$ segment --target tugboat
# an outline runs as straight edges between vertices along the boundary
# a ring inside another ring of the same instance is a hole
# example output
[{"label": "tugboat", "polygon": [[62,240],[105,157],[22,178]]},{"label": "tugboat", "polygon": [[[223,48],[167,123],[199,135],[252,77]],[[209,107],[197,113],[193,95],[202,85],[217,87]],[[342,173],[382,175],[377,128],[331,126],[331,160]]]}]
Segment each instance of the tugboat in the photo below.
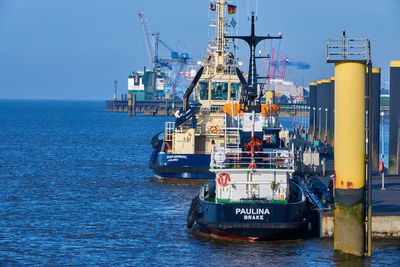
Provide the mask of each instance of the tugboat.
[{"label": "tugboat", "polygon": [[[149,164],[155,176],[163,180],[175,180],[179,181],[196,180],[200,181],[214,179],[216,175],[209,170],[212,145],[219,146],[224,143],[224,113],[222,109],[226,103],[237,104],[241,93],[241,84],[236,72],[238,64],[233,53],[225,51],[229,42],[223,37],[227,30],[227,22],[224,18],[228,8],[225,0],[217,0],[213,9],[217,17],[216,24],[217,28],[215,42],[215,51],[209,53],[183,97],[183,109],[179,114],[175,114],[176,118],[174,122],[166,122],[164,131],[154,136],[151,142],[153,149]],[[188,102],[194,92],[194,103]]]},{"label": "tugboat", "polygon": [[251,50],[249,79],[247,83],[239,71],[238,74],[242,83],[243,91],[241,104],[237,104],[232,107],[228,104],[224,106],[225,116],[225,143],[220,145],[213,145],[210,166],[210,171],[216,174],[216,178],[202,186],[199,194],[193,200],[187,218],[187,227],[203,235],[220,238],[247,240],[251,241],[284,239],[301,237],[308,233],[311,223],[311,213],[307,205],[306,197],[302,189],[292,178],[294,171],[294,147],[285,147],[285,143],[280,136],[281,128],[276,125],[279,112],[279,106],[273,103],[273,99],[267,97],[266,104],[261,104],[260,100],[261,94],[257,92],[257,85],[254,50],[258,41],[264,38],[255,36],[254,31],[254,14],[252,14],[251,35],[247,37],[242,36],[230,38],[240,38],[245,40],[249,43]]}]

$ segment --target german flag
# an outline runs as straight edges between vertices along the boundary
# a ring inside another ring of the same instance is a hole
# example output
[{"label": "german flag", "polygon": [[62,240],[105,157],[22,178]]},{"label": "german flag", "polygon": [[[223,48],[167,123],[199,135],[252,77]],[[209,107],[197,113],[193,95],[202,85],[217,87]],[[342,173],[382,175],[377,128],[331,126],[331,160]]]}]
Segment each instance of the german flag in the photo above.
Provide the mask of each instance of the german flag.
[{"label": "german flag", "polygon": [[228,3],[228,14],[235,14],[236,12],[236,6],[234,5],[229,5]]}]

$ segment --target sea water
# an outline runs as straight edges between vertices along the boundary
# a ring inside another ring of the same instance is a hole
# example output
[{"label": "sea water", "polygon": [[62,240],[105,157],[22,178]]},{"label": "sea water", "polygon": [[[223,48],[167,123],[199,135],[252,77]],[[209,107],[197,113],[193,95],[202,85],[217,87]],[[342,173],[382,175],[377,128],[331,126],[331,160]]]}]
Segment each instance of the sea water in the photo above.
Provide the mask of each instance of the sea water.
[{"label": "sea water", "polygon": [[[125,113],[106,113],[104,102],[86,101],[32,101],[0,100],[0,265],[98,265],[113,266],[117,265],[176,266],[221,266],[344,265],[396,265],[400,263],[400,241],[373,241],[373,259],[349,260],[333,256],[333,239],[315,239],[253,243],[241,242],[228,242],[198,237],[186,228],[186,217],[191,201],[199,191],[200,185],[165,184],[152,177],[148,164],[152,149],[150,142],[152,136],[164,129],[164,123],[173,118],[137,116],[130,117]],[[291,125],[291,120],[283,118],[285,125]]]}]

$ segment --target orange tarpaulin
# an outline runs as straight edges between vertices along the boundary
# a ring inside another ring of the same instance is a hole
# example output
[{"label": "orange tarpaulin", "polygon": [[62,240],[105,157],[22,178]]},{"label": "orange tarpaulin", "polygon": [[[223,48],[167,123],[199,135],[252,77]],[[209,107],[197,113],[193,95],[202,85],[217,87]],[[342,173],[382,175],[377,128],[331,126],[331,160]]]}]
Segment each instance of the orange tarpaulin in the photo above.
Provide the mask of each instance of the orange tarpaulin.
[{"label": "orange tarpaulin", "polygon": [[[234,116],[237,116],[239,112],[243,114],[244,104],[233,104],[233,110]],[[223,108],[223,109],[227,115],[232,116],[232,104],[225,104]]]},{"label": "orange tarpaulin", "polygon": [[[272,104],[271,108],[269,104],[261,104],[261,110],[262,114],[266,114],[266,116],[269,116],[271,110],[272,114],[275,114],[280,111],[280,109],[279,105],[275,104]],[[244,104],[233,104],[233,115],[236,116],[240,113],[243,113],[244,108]],[[225,104],[223,108],[224,111],[227,115],[232,116],[232,104]]]},{"label": "orange tarpaulin", "polygon": [[272,104],[270,107],[270,104],[263,104],[262,103],[261,108],[263,114],[267,114],[268,117],[269,115],[269,113],[275,114],[280,111],[280,108],[278,104]]}]

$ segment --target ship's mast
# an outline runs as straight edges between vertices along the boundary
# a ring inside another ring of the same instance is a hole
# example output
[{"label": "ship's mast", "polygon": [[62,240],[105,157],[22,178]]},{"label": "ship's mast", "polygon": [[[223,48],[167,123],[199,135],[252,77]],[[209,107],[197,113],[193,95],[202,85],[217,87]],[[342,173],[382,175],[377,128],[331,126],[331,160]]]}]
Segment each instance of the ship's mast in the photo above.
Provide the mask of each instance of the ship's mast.
[{"label": "ship's mast", "polygon": [[216,62],[215,60],[216,66],[222,65],[223,67],[225,64],[225,41],[224,34],[225,36],[224,21],[224,12],[225,0],[217,0],[216,4],[218,12],[217,27],[216,49],[215,54]]},{"label": "ship's mast", "polygon": [[215,51],[211,55],[207,55],[206,58],[208,69],[207,67],[207,72],[212,75],[213,74],[223,74],[226,68],[226,50],[225,52],[226,42],[225,37],[226,31],[225,26],[226,28],[225,21],[225,12],[226,0],[216,0],[215,5],[217,20],[215,25],[217,30],[214,43],[215,47]]},{"label": "ship's mast", "polygon": [[255,22],[254,13],[252,11],[251,22],[251,36],[225,36],[225,38],[240,39],[245,41],[249,45],[250,49],[249,72],[248,76],[248,80],[246,86],[249,89],[241,91],[245,100],[245,104],[252,106],[259,104],[259,97],[260,97],[257,93],[257,78],[255,50],[258,43],[263,40],[268,39],[281,39],[282,37],[281,35],[277,36],[272,36],[268,34],[267,36],[256,36],[255,33],[254,20]]}]

